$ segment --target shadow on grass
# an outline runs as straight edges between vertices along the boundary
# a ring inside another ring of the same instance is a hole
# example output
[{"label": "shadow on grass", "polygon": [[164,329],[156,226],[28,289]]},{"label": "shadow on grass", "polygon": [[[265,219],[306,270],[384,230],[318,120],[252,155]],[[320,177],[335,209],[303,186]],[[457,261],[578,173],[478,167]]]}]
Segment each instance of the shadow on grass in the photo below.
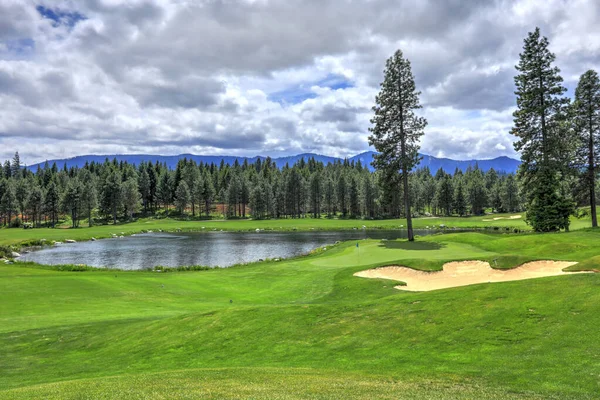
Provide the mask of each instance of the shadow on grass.
[{"label": "shadow on grass", "polygon": [[389,249],[415,250],[421,251],[424,250],[439,250],[446,246],[442,243],[428,242],[418,242],[420,241],[410,242],[405,240],[395,241],[381,241],[378,247],[383,247]]}]

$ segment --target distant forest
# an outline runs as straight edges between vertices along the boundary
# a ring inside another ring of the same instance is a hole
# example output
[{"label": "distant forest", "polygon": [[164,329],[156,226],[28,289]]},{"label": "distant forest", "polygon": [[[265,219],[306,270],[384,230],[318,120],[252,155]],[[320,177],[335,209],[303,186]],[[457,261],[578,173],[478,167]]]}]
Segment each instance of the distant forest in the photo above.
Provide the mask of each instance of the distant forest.
[{"label": "distant forest", "polygon": [[[0,183],[0,217],[4,226],[52,227],[65,219],[76,228],[80,223],[91,224],[126,221],[143,216],[167,216],[192,219],[219,218],[352,218],[361,219],[397,218],[405,215],[400,182],[392,183],[379,172],[370,172],[367,166],[347,160],[326,165],[313,159],[299,160],[296,164],[279,169],[269,158],[255,163],[205,164],[183,159],[173,171],[160,163],[142,163],[137,166],[116,160],[87,164],[82,168],[69,168],[46,164],[35,172],[22,168],[17,152],[12,161],[4,161]],[[490,170],[486,173],[474,166],[464,173],[459,169],[452,176],[441,169],[433,173],[427,168],[418,169],[410,175],[413,216],[483,214],[485,210],[500,212],[517,212],[522,208],[515,176]]]}]

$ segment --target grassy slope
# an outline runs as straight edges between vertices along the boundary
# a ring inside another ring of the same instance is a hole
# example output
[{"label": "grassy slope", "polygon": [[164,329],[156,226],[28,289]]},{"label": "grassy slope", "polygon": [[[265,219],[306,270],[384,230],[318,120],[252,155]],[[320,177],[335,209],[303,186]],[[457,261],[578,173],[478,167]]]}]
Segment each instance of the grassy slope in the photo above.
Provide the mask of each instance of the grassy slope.
[{"label": "grassy slope", "polygon": [[582,275],[473,286],[423,293],[397,292],[390,281],[353,278],[352,273],[371,266],[399,263],[422,269],[439,269],[444,261],[459,259],[497,259],[500,267],[510,267],[531,259],[579,260],[578,268],[597,268],[600,231],[583,230],[565,234],[533,235],[492,235],[469,233],[426,237],[413,244],[402,241],[346,243],[312,256],[233,269],[182,273],[120,272],[63,272],[20,266],[0,266],[0,398],[80,398],[82,391],[107,397],[160,398],[178,393],[209,397],[312,398],[380,397],[387,398],[506,398],[592,398],[600,389],[600,344],[595,333],[600,323],[600,275]]}]

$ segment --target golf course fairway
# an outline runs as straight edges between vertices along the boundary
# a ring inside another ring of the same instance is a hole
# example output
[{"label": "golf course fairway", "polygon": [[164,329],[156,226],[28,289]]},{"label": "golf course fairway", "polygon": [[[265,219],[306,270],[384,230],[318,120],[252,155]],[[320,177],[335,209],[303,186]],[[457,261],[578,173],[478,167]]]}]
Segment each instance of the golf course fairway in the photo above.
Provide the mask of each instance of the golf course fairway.
[{"label": "golf course fairway", "polygon": [[[309,255],[288,260],[268,261],[225,269],[181,272],[65,271],[57,267],[20,263],[0,266],[0,399],[159,399],[172,398],[349,399],[595,399],[600,391],[600,274],[591,273],[482,284],[422,292],[396,290],[397,281],[354,277],[358,271],[395,264],[426,271],[439,271],[446,262],[478,259],[500,269],[509,269],[537,259],[576,262],[567,270],[592,271],[600,266],[600,231],[584,229],[568,233],[542,234],[454,233],[417,238],[416,242],[365,240],[320,248]],[[85,228],[60,234],[85,236]],[[0,237],[2,246],[17,241]],[[33,230],[39,235],[61,230]]]}]

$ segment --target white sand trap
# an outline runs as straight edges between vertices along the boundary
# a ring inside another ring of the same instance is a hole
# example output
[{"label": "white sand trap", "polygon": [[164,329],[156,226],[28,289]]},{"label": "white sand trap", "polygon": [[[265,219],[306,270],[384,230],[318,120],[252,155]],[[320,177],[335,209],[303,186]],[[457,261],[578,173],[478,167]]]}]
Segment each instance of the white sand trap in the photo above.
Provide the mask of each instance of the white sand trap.
[{"label": "white sand trap", "polygon": [[572,272],[564,272],[563,269],[578,263],[575,262],[553,261],[538,261],[530,262],[509,270],[502,270],[492,269],[488,262],[478,261],[447,262],[443,267],[443,271],[430,272],[420,271],[410,268],[398,266],[391,266],[361,271],[353,274],[358,277],[387,279],[405,282],[407,286],[395,286],[396,289],[411,291],[426,291],[477,284],[487,282],[502,282],[578,273],[588,273],[592,271]]},{"label": "white sand trap", "polygon": [[482,221],[488,222],[500,220],[507,219],[511,220],[523,218],[522,217],[521,215],[512,215],[514,216],[506,217],[497,217],[490,219],[483,219]]}]

